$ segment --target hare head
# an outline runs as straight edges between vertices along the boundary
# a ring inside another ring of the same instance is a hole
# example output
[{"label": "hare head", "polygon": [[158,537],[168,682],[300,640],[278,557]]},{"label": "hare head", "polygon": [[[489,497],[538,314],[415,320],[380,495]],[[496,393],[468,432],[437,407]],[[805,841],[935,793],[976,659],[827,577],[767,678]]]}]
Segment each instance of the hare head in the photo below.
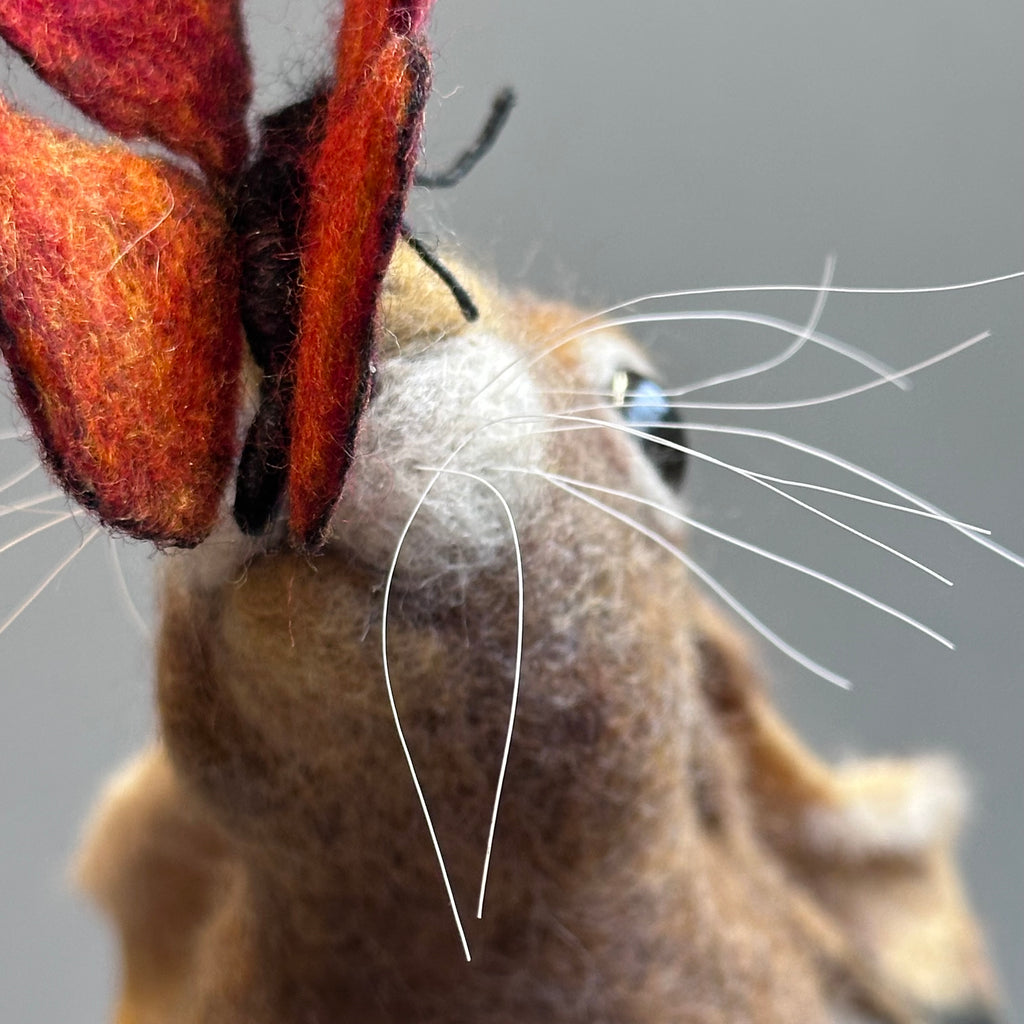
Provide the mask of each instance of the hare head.
[{"label": "hare head", "polygon": [[[445,268],[401,224],[430,72],[420,31],[429,3],[352,0],[338,39],[338,78],[326,92],[270,118],[258,157],[245,163],[248,74],[233,3],[183,4],[179,23],[139,0],[106,28],[70,14],[50,38],[25,4],[2,16],[3,32],[71,99],[121,135],[147,134],[196,162],[201,175],[119,150],[94,148],[0,107],[0,245],[5,261],[0,339],[21,401],[57,479],[106,524],[168,548],[161,572],[157,677],[160,741],[114,782],[98,809],[79,862],[82,881],[118,924],[125,965],[119,1021],[425,1021],[981,1021],[996,1000],[981,940],[950,863],[962,799],[955,771],[943,762],[873,762],[831,769],[806,750],[775,713],[741,637],[696,589],[679,486],[692,450],[649,361],[611,320],[501,290],[454,261]],[[114,27],[143,10],[158,24],[143,61],[201,75],[167,107],[115,80],[115,102],[99,99],[98,84],[132,65]],[[63,233],[52,230],[54,203],[73,199]]]},{"label": "hare head", "polygon": [[[738,634],[697,593],[678,551],[686,541],[677,489],[683,453],[666,461],[630,422],[650,422],[657,393],[646,358],[624,335],[569,308],[505,296],[460,267],[455,271],[481,314],[468,325],[447,287],[406,247],[398,248],[383,288],[373,386],[343,494],[315,559],[272,539],[246,539],[230,517],[199,548],[170,555],[164,572],[158,682],[162,743],[115,786],[100,813],[82,863],[87,883],[122,926],[126,961],[125,1019],[188,1019],[198,1005],[210,1020],[330,1019],[343,1014],[378,1020],[886,1020],[975,1019],[994,998],[981,940],[948,864],[962,796],[953,769],[936,762],[865,763],[832,770],[812,756],[773,712]],[[624,374],[627,396],[586,412],[567,412],[566,395],[615,393]]]}]

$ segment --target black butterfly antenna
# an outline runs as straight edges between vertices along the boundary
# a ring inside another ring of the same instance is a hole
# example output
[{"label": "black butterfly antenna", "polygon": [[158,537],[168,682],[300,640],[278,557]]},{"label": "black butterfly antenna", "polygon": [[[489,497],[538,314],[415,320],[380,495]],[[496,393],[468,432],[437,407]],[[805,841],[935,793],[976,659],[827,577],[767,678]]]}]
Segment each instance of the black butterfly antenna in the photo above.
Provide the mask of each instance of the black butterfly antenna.
[{"label": "black butterfly antenna", "polygon": [[[492,100],[490,113],[473,143],[461,153],[447,169],[436,172],[415,172],[413,181],[415,185],[430,188],[450,188],[459,183],[476,165],[492,147],[506,124],[515,102],[515,94],[511,88],[507,87],[498,92]],[[466,320],[471,323],[479,318],[479,311],[469,294],[452,273],[429,247],[411,233],[407,226],[403,226],[402,233],[409,245],[422,261],[447,286]]]},{"label": "black butterfly antenna", "polygon": [[494,96],[488,117],[473,143],[461,153],[447,169],[434,172],[415,172],[414,177],[414,185],[430,188],[450,188],[459,183],[476,165],[493,146],[508,120],[515,101],[515,93],[509,86],[501,90]]},{"label": "black butterfly antenna", "polygon": [[403,226],[402,233],[408,244],[422,261],[449,289],[466,321],[473,322],[479,318],[479,310],[466,290],[452,273],[429,247]]}]

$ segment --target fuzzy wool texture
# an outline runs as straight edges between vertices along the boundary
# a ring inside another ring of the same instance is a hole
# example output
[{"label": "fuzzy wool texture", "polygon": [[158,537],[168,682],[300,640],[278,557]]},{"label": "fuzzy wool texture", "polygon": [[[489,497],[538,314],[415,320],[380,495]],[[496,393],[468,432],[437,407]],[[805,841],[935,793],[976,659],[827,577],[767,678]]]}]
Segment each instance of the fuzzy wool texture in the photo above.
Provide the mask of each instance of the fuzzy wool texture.
[{"label": "fuzzy wool texture", "polygon": [[237,315],[237,271],[224,214],[198,181],[175,168],[137,156],[121,146],[95,146],[15,112],[0,99],[0,343],[13,376],[17,396],[42,445],[46,461],[69,493],[109,525],[138,537],[189,545],[199,542],[213,527],[235,456],[235,423],[242,341]]},{"label": "fuzzy wool texture", "polygon": [[[141,0],[127,5],[88,0],[54,17],[39,0],[16,0],[0,13],[0,33],[77,106],[119,135],[150,137],[197,161],[209,178],[210,193],[186,175],[118,150],[90,148],[3,109],[5,193],[3,259],[14,271],[4,281],[4,342],[18,394],[56,475],[72,496],[114,528],[164,544],[194,545],[211,530],[234,450],[237,406],[231,395],[240,355],[241,319],[285,289],[298,297],[281,308],[272,359],[266,362],[258,330],[253,351],[266,376],[261,403],[246,439],[238,477],[236,519],[249,534],[265,530],[287,484],[293,543],[313,551],[321,545],[351,459],[356,430],[369,393],[375,315],[381,284],[397,239],[417,154],[430,78],[429,55],[422,34],[431,0],[354,0],[346,5],[337,44],[337,68],[320,117],[312,117],[290,160],[286,222],[274,225],[277,237],[294,243],[282,256],[298,272],[270,284],[271,295],[254,295],[265,283],[247,274],[242,295],[238,270],[261,244],[262,226],[225,220],[236,205],[246,213],[246,176],[239,176],[248,148],[244,121],[252,87],[237,0]],[[177,408],[181,422],[169,421],[164,405]]]},{"label": "fuzzy wool texture", "polygon": [[[465,325],[449,292],[405,247],[399,247],[381,295],[377,402],[358,437],[349,486],[332,520],[330,541],[317,559],[242,536],[231,520],[210,541],[167,561],[157,679],[162,739],[112,791],[89,830],[82,874],[122,932],[126,965],[119,1019],[258,1024],[328,1020],[478,1024],[617,1021],[704,1024],[864,1021],[908,1024],[993,1003],[983,946],[954,876],[945,828],[898,854],[864,855],[854,816],[825,857],[803,827],[817,808],[841,816],[851,798],[897,820],[912,791],[904,762],[874,763],[861,786],[856,763],[834,770],[805,748],[773,711],[742,638],[692,592],[686,570],[640,533],[533,476],[520,480],[490,463],[500,447],[505,465],[574,477],[670,502],[636,442],[611,428],[509,437],[511,410],[540,429],[553,425],[560,390],[602,390],[610,366],[643,366],[643,355],[614,330],[572,338],[579,314],[565,307],[504,298],[464,268],[455,269],[482,311],[479,325]],[[523,679],[483,919],[472,918],[512,688],[517,614],[514,556],[499,515],[470,489],[440,490],[421,531],[412,531],[387,614],[388,658],[400,716],[429,804],[474,958],[465,964],[389,709],[383,678],[381,593],[398,523],[414,492],[419,459],[448,453],[477,428],[483,447],[465,446],[450,465],[495,481],[513,509],[525,571]],[[401,399],[436,393],[421,435]],[[502,393],[499,408],[472,410],[482,380]],[[643,522],[682,544],[682,529],[652,515]],[[444,426],[445,396],[463,406],[461,426]],[[157,929],[138,907],[172,906]],[[443,573],[437,550],[465,553]],[[534,362],[559,337],[566,343]]]},{"label": "fuzzy wool texture", "polygon": [[961,827],[968,801],[966,784],[959,770],[946,758],[932,757],[900,762],[885,759],[855,763],[848,772],[840,775],[844,786],[843,798],[834,807],[822,806],[810,809],[804,826],[809,844],[820,849],[825,856],[840,851],[847,858],[912,855],[922,852],[941,840],[953,838]]},{"label": "fuzzy wool texture", "polygon": [[76,0],[56,5],[49,0],[7,0],[0,8],[0,35],[25,55],[35,72],[108,130],[127,138],[149,137],[193,158],[215,178],[226,179],[239,171],[247,151],[245,116],[252,90],[248,53],[245,47],[239,0]]},{"label": "fuzzy wool texture", "polygon": [[503,469],[543,465],[546,436],[536,430],[544,421],[543,404],[531,379],[518,377],[507,387],[484,393],[496,375],[516,360],[518,351],[493,332],[468,330],[458,336],[420,348],[413,344],[387,359],[378,375],[374,397],[361,421],[357,453],[335,515],[335,537],[375,564],[385,564],[427,486],[437,477],[417,513],[397,571],[399,584],[424,585],[441,581],[457,595],[463,582],[483,567],[508,558],[511,530],[500,502],[478,479],[443,471],[447,468],[483,477],[495,485],[507,500],[519,506],[546,485],[536,478]]},{"label": "fuzzy wool texture", "polygon": [[[125,970],[117,1021],[171,1024],[300,1024],[340,1019],[379,1024],[665,1023],[904,1024],[984,1014],[996,1001],[982,940],[957,880],[951,851],[959,791],[953,775],[918,761],[827,766],[776,715],[741,638],[693,592],[686,568],[666,551],[686,542],[680,521],[650,506],[678,500],[610,407],[565,430],[563,396],[607,392],[612,373],[645,373],[645,359],[625,336],[560,305],[507,296],[454,266],[481,317],[469,328],[448,287],[399,241],[430,75],[422,31],[431,0],[349,0],[337,45],[337,79],[288,162],[285,188],[294,190],[268,251],[289,261],[284,279],[253,274],[243,301],[228,205],[239,184],[249,77],[236,3],[88,0],[62,7],[58,25],[40,0],[13,0],[0,15],[0,31],[71,101],[119,134],[149,136],[198,161],[206,181],[121,149],[78,142],[0,105],[0,340],[22,403],[64,488],[115,529],[186,548],[165,561],[157,658],[160,740],[107,791],[87,836],[79,876],[119,929]],[[391,697],[427,800],[474,959],[466,965],[392,714]],[[482,919],[472,919],[510,713],[522,615],[522,676]],[[250,415],[251,503],[233,516],[229,474]],[[289,296],[244,364],[239,322],[283,293]],[[432,472],[446,468],[417,513],[393,577],[388,568]],[[569,491],[554,475],[603,487],[599,506]],[[258,224],[242,240],[242,262],[266,240]]]},{"label": "fuzzy wool texture", "polygon": [[[957,871],[955,849],[967,797],[961,773],[946,757],[852,759],[833,767],[818,759],[782,720],[755,682],[747,646],[729,625],[708,609],[700,610],[697,624],[704,667],[703,685],[734,744],[739,772],[745,781],[761,838],[785,866],[786,874],[841,923],[854,961],[867,966],[887,989],[901,993],[910,1018],[992,1020],[998,986],[990,969],[983,936],[972,914]],[[837,1021],[862,1021],[846,1007],[837,1013]]]},{"label": "fuzzy wool texture", "polygon": [[259,404],[247,430],[236,479],[234,519],[246,533],[257,536],[265,531],[280,503],[287,483],[290,440],[290,414],[294,392],[293,356],[296,339],[301,268],[299,238],[302,217],[309,190],[307,159],[311,148],[321,140],[327,96],[318,92],[262,120],[259,149],[236,186],[233,224],[238,240],[240,263],[240,312],[250,351],[262,374]]},{"label": "fuzzy wool texture", "polygon": [[398,233],[417,154],[430,75],[428,54],[418,32],[431,4],[422,0],[386,4],[357,0],[347,4],[337,47],[337,82],[328,101],[323,139],[312,158],[302,246],[302,282],[294,372],[294,399],[290,414],[289,494],[291,535],[301,545],[318,548],[351,459],[356,423],[366,401],[377,297]]}]

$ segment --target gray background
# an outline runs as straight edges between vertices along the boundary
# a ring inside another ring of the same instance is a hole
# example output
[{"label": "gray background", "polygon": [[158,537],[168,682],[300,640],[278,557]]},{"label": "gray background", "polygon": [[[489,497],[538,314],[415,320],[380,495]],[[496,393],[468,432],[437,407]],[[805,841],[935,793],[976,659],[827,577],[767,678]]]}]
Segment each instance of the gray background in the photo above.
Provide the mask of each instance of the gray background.
[{"label": "gray background", "polygon": [[[837,284],[907,286],[960,282],[1024,268],[1024,6],[1017,0],[971,4],[934,0],[728,3],[440,0],[433,25],[437,89],[428,120],[426,163],[440,164],[473,134],[496,88],[513,83],[521,103],[493,155],[455,193],[416,196],[415,222],[423,237],[462,248],[506,282],[592,305],[656,290],[728,284],[817,283],[827,253],[838,254]],[[955,654],[817,585],[720,545],[695,544],[704,563],[785,636],[856,683],[844,693],[766,651],[780,698],[823,753],[954,750],[969,773],[976,794],[964,848],[971,889],[989,928],[1013,1006],[1024,1006],[1024,808],[1021,746],[1024,573],[934,525],[833,502],[828,507],[932,564],[957,582],[952,590],[713,471],[697,468],[689,486],[695,515],[836,574],[925,619],[959,642]],[[150,734],[148,647],[120,600],[105,541],[97,539],[2,638],[0,744],[0,1022],[103,1021],[112,995],[113,944],[100,922],[68,888],[65,867],[80,824],[102,779]],[[699,414],[791,433],[865,463],[1024,551],[1018,411],[1024,386],[1024,289],[1017,281],[975,291],[920,297],[833,297],[821,327],[901,367],[987,328],[994,336],[981,347],[920,377],[909,395],[887,388],[841,404],[788,414]],[[325,66],[322,4],[261,2],[248,7],[265,108],[285,98]],[[775,353],[785,341],[767,331],[692,322],[648,330],[668,381],[683,383]],[[705,397],[750,401],[814,395],[864,380],[864,373],[834,358],[808,353],[784,371]],[[2,554],[0,621],[81,536],[67,523]],[[813,295],[680,299],[678,309],[740,308],[805,320]],[[818,473],[804,460],[785,460],[770,446],[693,437],[706,451],[785,474]],[[126,556],[132,591],[147,613],[148,555],[136,546]],[[0,63],[0,83],[8,95],[25,95],[24,79],[12,58]],[[26,448],[0,444],[0,474],[27,465]],[[0,544],[40,521],[23,514],[0,519]],[[38,476],[9,493],[29,497],[42,483]],[[36,109],[68,114],[35,92]],[[840,475],[815,477],[842,486]]]}]

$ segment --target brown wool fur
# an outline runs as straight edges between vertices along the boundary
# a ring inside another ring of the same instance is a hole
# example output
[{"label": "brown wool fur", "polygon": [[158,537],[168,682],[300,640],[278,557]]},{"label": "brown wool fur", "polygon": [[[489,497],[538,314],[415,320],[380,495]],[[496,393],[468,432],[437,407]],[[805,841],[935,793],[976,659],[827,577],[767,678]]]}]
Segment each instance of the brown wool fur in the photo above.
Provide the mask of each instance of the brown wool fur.
[{"label": "brown wool fur", "polygon": [[[830,767],[811,755],[774,712],[740,637],[693,589],[684,568],[641,534],[556,489],[502,478],[522,542],[526,590],[523,683],[483,920],[472,917],[511,690],[516,611],[514,563],[508,537],[491,552],[475,537],[448,537],[442,497],[409,539],[409,562],[400,564],[388,615],[389,659],[403,721],[466,923],[474,962],[465,963],[386,700],[379,648],[386,563],[374,543],[388,500],[401,501],[402,458],[419,434],[389,448],[386,418],[401,407],[390,379],[457,352],[466,332],[484,331],[528,357],[510,377],[553,389],[608,386],[588,378],[599,338],[579,339],[528,370],[526,362],[579,317],[572,309],[504,298],[464,270],[457,272],[482,311],[480,325],[466,326],[446,288],[401,246],[381,297],[376,389],[327,546],[317,558],[272,549],[216,570],[225,538],[168,557],[163,586],[157,685],[162,737],[103,799],[84,845],[80,877],[119,927],[125,959],[119,1024],[305,1024],[333,1022],[799,1022],[862,1019],[909,1022],[992,1003],[983,949],[950,867],[957,787],[949,769],[916,761]],[[504,458],[637,492],[658,486],[638,447],[616,430],[585,430],[525,440]],[[917,834],[908,808],[931,793],[938,809]],[[641,510],[647,524],[678,540],[678,526]],[[449,540],[461,558],[436,555]]]}]

